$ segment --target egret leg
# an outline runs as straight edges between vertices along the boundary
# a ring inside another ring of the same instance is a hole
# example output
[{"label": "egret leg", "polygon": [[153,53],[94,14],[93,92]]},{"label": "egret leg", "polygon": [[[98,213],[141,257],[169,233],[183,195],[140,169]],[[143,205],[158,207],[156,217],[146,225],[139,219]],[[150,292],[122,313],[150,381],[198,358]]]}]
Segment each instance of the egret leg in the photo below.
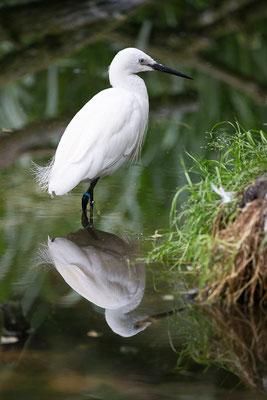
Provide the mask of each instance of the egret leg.
[{"label": "egret leg", "polygon": [[93,217],[93,211],[94,197],[93,192],[96,185],[99,179],[98,177],[91,182],[89,187],[87,191],[83,194],[82,201],[82,209],[85,214],[87,211],[87,205],[90,200],[90,222],[92,225]]}]

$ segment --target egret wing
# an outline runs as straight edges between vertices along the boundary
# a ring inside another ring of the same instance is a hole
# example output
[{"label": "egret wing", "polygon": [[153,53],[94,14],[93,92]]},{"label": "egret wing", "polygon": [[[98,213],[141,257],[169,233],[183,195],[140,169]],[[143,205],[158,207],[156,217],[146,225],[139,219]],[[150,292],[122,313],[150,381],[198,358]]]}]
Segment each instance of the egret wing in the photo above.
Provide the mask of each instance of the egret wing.
[{"label": "egret wing", "polygon": [[66,192],[72,189],[81,181],[85,179],[92,179],[102,174],[107,174],[108,169],[118,164],[122,164],[137,146],[140,134],[144,133],[146,122],[143,121],[142,115],[138,101],[133,94],[128,91],[123,89],[111,88],[101,92],[91,99],[74,117],[66,129],[62,137],[58,146],[50,180],[55,182],[49,186],[49,192],[54,191],[57,193],[56,186],[62,185],[64,180],[68,180],[67,188]]},{"label": "egret wing", "polygon": [[[126,149],[131,146],[132,140],[131,133],[133,112],[136,110],[138,104],[134,96],[129,92],[125,90],[112,88],[103,91],[96,95],[78,112],[69,124],[64,133],[59,144],[56,154],[56,158],[60,158],[71,163],[79,162],[90,150],[99,152],[101,155],[101,149],[97,147],[97,143],[106,143],[105,148],[109,146],[108,140],[116,139],[116,135],[121,134],[122,143]],[[122,134],[123,129],[128,132]]]}]

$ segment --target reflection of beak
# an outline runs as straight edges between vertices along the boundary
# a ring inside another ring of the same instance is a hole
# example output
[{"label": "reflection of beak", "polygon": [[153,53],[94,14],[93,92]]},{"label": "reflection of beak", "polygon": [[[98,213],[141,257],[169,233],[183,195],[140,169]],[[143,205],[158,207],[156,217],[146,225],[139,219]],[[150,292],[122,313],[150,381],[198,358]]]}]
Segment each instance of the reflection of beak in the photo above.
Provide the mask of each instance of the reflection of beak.
[{"label": "reflection of beak", "polygon": [[144,329],[150,325],[151,323],[150,321],[146,320],[140,320],[142,321],[137,321],[134,326],[135,326],[136,329],[144,328]]},{"label": "reflection of beak", "polygon": [[180,308],[157,314],[155,314],[149,317],[145,320],[141,320],[136,322],[135,325],[136,328],[146,327],[153,323],[154,323],[161,320],[165,318],[173,315],[177,313],[182,312],[186,309],[185,308],[184,306],[180,307]]},{"label": "reflection of beak", "polygon": [[189,76],[175,70],[171,68],[165,66],[161,64],[156,63],[148,65],[155,70],[168,73],[174,75],[189,79],[194,79]]}]

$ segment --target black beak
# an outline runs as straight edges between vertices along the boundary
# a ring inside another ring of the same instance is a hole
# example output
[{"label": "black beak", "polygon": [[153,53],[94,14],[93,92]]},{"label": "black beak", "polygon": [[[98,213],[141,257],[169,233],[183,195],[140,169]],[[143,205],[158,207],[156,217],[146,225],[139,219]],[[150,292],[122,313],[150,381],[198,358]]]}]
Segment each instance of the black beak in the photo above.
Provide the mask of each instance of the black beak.
[{"label": "black beak", "polygon": [[171,68],[165,66],[161,64],[155,63],[154,64],[150,64],[150,67],[154,69],[155,70],[168,73],[174,75],[182,77],[188,79],[194,79],[189,76],[175,70]]}]

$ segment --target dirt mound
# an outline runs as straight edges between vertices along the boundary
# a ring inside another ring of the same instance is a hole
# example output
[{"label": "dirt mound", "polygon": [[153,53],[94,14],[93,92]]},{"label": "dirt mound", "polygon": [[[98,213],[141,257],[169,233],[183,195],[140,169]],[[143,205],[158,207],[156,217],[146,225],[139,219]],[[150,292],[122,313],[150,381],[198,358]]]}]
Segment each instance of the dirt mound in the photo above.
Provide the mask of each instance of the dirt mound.
[{"label": "dirt mound", "polygon": [[251,306],[255,304],[267,304],[267,175],[263,175],[257,179],[255,183],[247,188],[244,192],[242,199],[238,206],[238,211],[236,216],[233,220],[229,217],[222,225],[223,211],[214,226],[215,245],[213,251],[213,258],[216,269],[216,277],[214,281],[204,289],[204,294],[211,300],[223,300],[229,305],[238,302],[247,304]]}]

